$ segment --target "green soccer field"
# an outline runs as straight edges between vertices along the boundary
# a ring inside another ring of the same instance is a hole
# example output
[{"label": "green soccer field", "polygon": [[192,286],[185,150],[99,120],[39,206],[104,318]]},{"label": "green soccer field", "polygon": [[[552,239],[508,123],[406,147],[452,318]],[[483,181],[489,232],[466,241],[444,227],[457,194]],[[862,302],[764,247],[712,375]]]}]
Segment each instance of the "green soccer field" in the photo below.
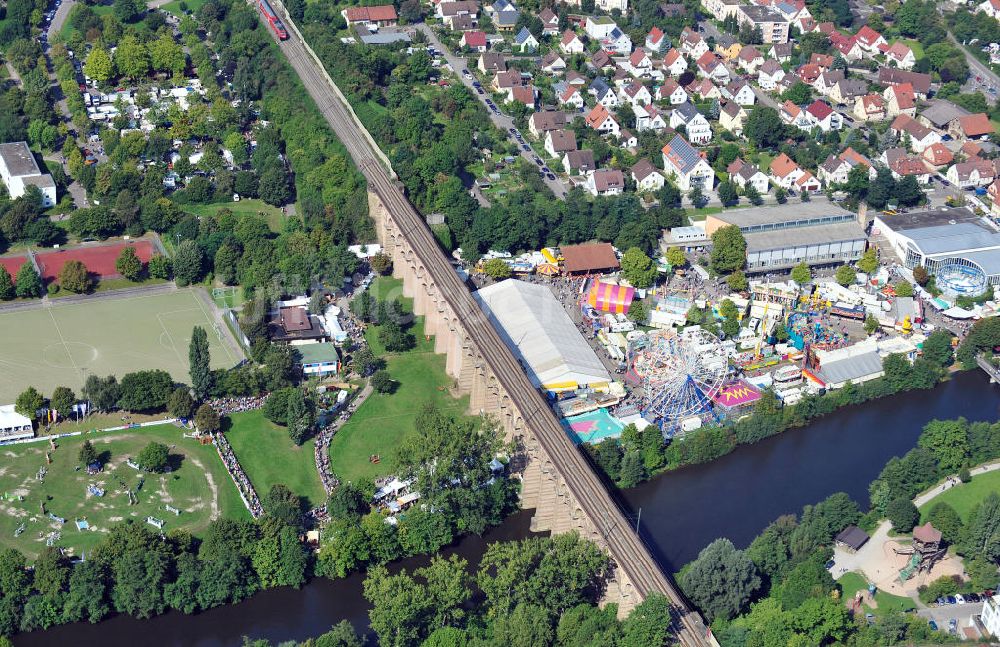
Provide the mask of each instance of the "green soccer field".
[{"label": "green soccer field", "polygon": [[192,289],[156,295],[105,299],[63,304],[54,299],[52,307],[0,313],[0,404],[13,403],[20,392],[31,384],[48,397],[56,386],[68,386],[78,393],[87,374],[123,376],[127,372],[149,369],[164,369],[179,381],[188,382],[188,346],[193,326],[200,325],[208,332],[213,369],[232,366],[242,359],[242,354],[225,326],[219,326],[222,340],[215,331],[210,306]]},{"label": "green soccer field", "polygon": [[[3,459],[0,474],[0,547],[16,547],[31,558],[39,553],[53,533],[60,533],[54,544],[78,555],[93,548],[115,522],[131,517],[145,524],[148,516],[164,521],[163,531],[181,528],[200,534],[214,517],[250,518],[214,447],[183,436],[183,429],[170,425],[157,426],[57,439],[55,452],[47,442],[13,445],[0,448]],[[169,446],[174,471],[164,474],[140,473],[127,465],[127,458],[134,457],[152,440]],[[106,462],[103,472],[92,476],[77,468],[79,447],[88,438]],[[131,505],[121,485],[134,492],[142,477],[143,483],[135,494],[136,502]],[[78,530],[76,519],[87,519],[89,530]],[[90,484],[104,491],[104,496],[96,496],[88,491]],[[67,520],[64,524],[49,518],[49,513]],[[36,478],[42,466],[47,470],[42,480]],[[166,509],[167,504],[179,510],[179,516]],[[46,453],[51,453],[52,463],[46,464]]]}]

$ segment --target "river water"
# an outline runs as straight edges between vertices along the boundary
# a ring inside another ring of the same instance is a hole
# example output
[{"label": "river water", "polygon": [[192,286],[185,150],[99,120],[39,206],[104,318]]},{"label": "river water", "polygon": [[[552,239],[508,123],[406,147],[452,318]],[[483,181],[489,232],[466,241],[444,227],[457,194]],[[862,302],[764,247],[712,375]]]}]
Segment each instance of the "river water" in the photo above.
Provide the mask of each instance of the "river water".
[{"label": "river water", "polygon": [[[929,420],[964,416],[970,420],[1000,420],[1000,387],[990,384],[982,371],[964,372],[934,390],[903,394],[834,413],[809,425],[740,449],[711,463],[666,474],[620,495],[666,572],[676,571],[716,537],[727,536],[739,546],[746,546],[761,529],[781,514],[798,512],[806,504],[817,502],[834,492],[845,491],[863,505],[867,503],[867,487],[890,457],[903,454],[914,446],[923,425]],[[100,644],[105,647],[134,645],[212,647],[239,645],[243,635],[274,641],[299,640],[318,635],[345,618],[362,631],[367,625],[367,605],[362,595],[362,574],[334,582],[318,577],[300,590],[280,589],[265,591],[242,603],[191,616],[172,612],[144,622],[121,615],[96,625],[80,623],[16,637],[17,647],[36,647],[69,644]],[[466,537],[443,554],[457,553],[475,565],[490,542],[527,537],[531,513],[519,512],[484,537]],[[427,558],[412,558],[396,564],[393,568],[415,569],[427,563]]]}]

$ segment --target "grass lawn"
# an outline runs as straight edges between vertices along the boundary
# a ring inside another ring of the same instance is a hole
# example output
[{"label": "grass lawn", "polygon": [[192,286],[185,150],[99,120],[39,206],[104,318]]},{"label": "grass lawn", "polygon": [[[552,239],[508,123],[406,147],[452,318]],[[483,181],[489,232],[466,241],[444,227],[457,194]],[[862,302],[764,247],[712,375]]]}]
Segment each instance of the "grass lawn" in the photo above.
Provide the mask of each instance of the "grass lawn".
[{"label": "grass lawn", "polygon": [[[871,611],[878,617],[890,609],[904,611],[917,607],[910,597],[892,595],[880,590],[875,595],[876,609]],[[867,590],[868,583],[862,575],[856,572],[850,572],[845,574],[837,581],[843,591],[842,600],[851,601],[859,590]]]},{"label": "grass lawn", "polygon": [[[93,293],[105,292],[115,290],[162,284],[167,283],[166,280],[148,277],[138,281],[133,281],[123,278],[118,278],[102,279],[98,281],[92,292]],[[77,293],[71,292],[67,290],[61,290],[55,294],[50,296],[50,298],[60,298],[72,296],[78,296]]]},{"label": "grass lawn", "polygon": [[325,493],[315,467],[314,454],[314,440],[310,440],[300,446],[294,446],[285,427],[278,427],[265,418],[261,410],[230,415],[231,426],[226,432],[226,436],[259,496],[264,497],[272,485],[282,483],[299,495],[307,498],[309,506],[321,505],[325,500]]},{"label": "grass lawn", "polygon": [[952,506],[964,522],[967,521],[973,507],[984,499],[989,493],[1000,491],[1000,470],[997,470],[974,476],[971,482],[958,485],[951,488],[940,494],[932,500],[920,507],[922,522],[925,522],[930,509],[938,502],[945,502]]},{"label": "grass lawn", "polygon": [[228,209],[237,215],[260,215],[264,217],[272,231],[279,233],[283,230],[284,222],[286,218],[280,208],[269,205],[258,199],[242,199],[238,202],[231,201],[207,204],[189,204],[181,205],[182,210],[200,217],[213,216],[221,209]]},{"label": "grass lawn", "polygon": [[[62,534],[55,544],[78,555],[93,548],[115,522],[129,517],[142,521],[151,516],[165,521],[164,530],[184,528],[196,534],[206,529],[215,516],[250,518],[214,448],[183,437],[181,429],[172,425],[160,426],[59,439],[50,464],[46,464],[45,453],[51,451],[45,442],[3,447],[4,462],[0,472],[0,490],[5,494],[0,504],[0,546],[17,548],[33,559],[43,548],[50,533]],[[141,474],[126,465],[127,458],[137,456],[143,447],[154,440],[169,446],[177,468],[168,474]],[[83,470],[76,470],[79,448],[88,437],[99,454],[104,452],[106,463],[103,473],[91,476]],[[135,492],[141,477],[145,480],[137,492],[138,503],[130,506],[120,484]],[[87,489],[88,484],[106,490],[103,497],[92,496]],[[86,518],[91,530],[78,530],[74,521]],[[48,471],[41,482],[35,476],[43,465]],[[165,510],[166,503],[181,510],[178,516]],[[48,512],[67,520],[65,524],[49,519]],[[24,530],[18,537],[14,533],[23,522]]]},{"label": "grass lawn", "polygon": [[208,0],[175,0],[162,6],[162,9],[177,16],[178,18],[182,17],[185,13],[181,5],[184,5],[188,13],[196,13]]},{"label": "grass lawn", "polygon": [[904,39],[902,42],[906,45],[913,51],[914,57],[918,60],[924,58],[924,49],[922,44],[918,40],[908,39]]},{"label": "grass lawn", "polygon": [[[398,464],[397,449],[404,438],[416,433],[414,416],[426,403],[434,403],[439,409],[462,414],[468,407],[468,398],[454,399],[448,390],[454,380],[445,373],[445,356],[433,354],[433,341],[424,339],[422,318],[418,317],[409,331],[417,337],[417,345],[411,352],[387,354],[377,338],[377,327],[371,327],[365,332],[373,352],[385,359],[389,373],[398,384],[396,391],[390,394],[372,394],[330,442],[330,455],[333,471],[341,480],[355,481],[394,473]],[[370,288],[377,298],[382,299],[401,293],[401,281],[387,277],[379,277]],[[411,307],[411,300],[403,298],[403,306],[408,312]],[[371,463],[369,457],[376,454],[380,456],[380,463]]]}]

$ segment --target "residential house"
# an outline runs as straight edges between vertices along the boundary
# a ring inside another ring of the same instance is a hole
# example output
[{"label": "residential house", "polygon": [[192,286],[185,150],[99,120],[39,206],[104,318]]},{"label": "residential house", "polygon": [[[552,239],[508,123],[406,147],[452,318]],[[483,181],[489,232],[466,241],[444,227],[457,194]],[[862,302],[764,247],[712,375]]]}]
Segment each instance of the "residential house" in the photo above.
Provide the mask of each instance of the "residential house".
[{"label": "residential house", "polygon": [[949,130],[951,124],[960,118],[971,114],[968,110],[949,101],[941,99],[935,99],[928,103],[930,104],[919,114],[918,121],[931,128],[942,130]]},{"label": "residential house", "polygon": [[629,151],[635,153],[637,150],[638,144],[638,140],[636,136],[628,130],[622,127],[617,137],[619,145]]},{"label": "residential house", "polygon": [[513,48],[522,53],[532,53],[537,51],[539,44],[538,40],[534,37],[526,27],[522,27],[520,31],[515,35],[514,39]]},{"label": "residential house", "polygon": [[714,16],[717,20],[722,21],[729,17],[736,15],[741,4],[740,0],[703,0],[702,4],[706,10]]},{"label": "residential house", "polygon": [[866,24],[857,32],[856,37],[859,45],[867,54],[872,56],[881,53],[883,47],[888,45],[886,39],[879,33]]},{"label": "residential house", "polygon": [[913,68],[916,63],[916,59],[912,50],[902,42],[896,41],[885,53],[886,59],[889,64],[904,70],[909,70]]},{"label": "residential house", "polygon": [[596,168],[592,149],[583,149],[568,152],[563,155],[562,164],[565,174],[572,175],[584,174]]},{"label": "residential house", "polygon": [[696,61],[696,65],[701,75],[719,84],[725,84],[729,83],[731,76],[727,67],[717,55],[711,52],[706,52]]},{"label": "residential house", "polygon": [[511,32],[515,29],[517,24],[520,19],[520,11],[511,5],[503,11],[495,12],[492,18],[493,23],[496,29],[501,32]]},{"label": "residential house", "polygon": [[779,111],[779,115],[783,122],[788,125],[792,125],[802,130],[809,131],[813,128],[812,123],[808,116],[803,109],[789,100],[786,100],[782,105]]},{"label": "residential house", "polygon": [[653,68],[653,63],[642,47],[634,49],[628,60],[628,69],[631,74],[636,77],[648,76],[651,72]]},{"label": "residential house", "polygon": [[868,86],[864,81],[857,79],[845,79],[835,84],[828,94],[829,98],[839,105],[853,105],[858,98],[865,95],[868,90]]},{"label": "residential house", "polygon": [[877,121],[881,121],[887,118],[887,110],[885,101],[881,95],[873,93],[856,98],[853,114],[858,120],[864,122]]},{"label": "residential house", "polygon": [[712,140],[712,130],[711,125],[705,117],[698,110],[694,105],[688,102],[677,106],[671,111],[669,125],[674,130],[684,125],[688,141],[697,144],[706,144]]},{"label": "residential house", "polygon": [[936,168],[940,168],[950,164],[954,161],[954,155],[943,143],[937,142],[927,147],[923,152],[921,156],[926,164]]},{"label": "residential house", "polygon": [[663,116],[659,111],[657,107],[651,104],[647,105],[640,104],[633,107],[633,111],[635,116],[635,127],[638,132],[643,132],[647,130],[652,130],[658,132],[666,128],[667,123]]},{"label": "residential house", "polygon": [[960,117],[949,125],[949,133],[953,138],[961,140],[980,141],[986,141],[995,130],[988,117],[985,113],[976,113]]},{"label": "residential house", "polygon": [[350,7],[345,9],[341,12],[348,26],[360,25],[390,26],[396,24],[398,17],[395,8],[392,4],[384,5],[361,7]]},{"label": "residential house", "polygon": [[602,49],[600,49],[592,55],[588,64],[600,73],[614,68],[616,64],[612,59],[610,53]]},{"label": "residential house", "polygon": [[542,36],[552,36],[558,34],[559,18],[557,14],[550,8],[546,7],[539,14],[539,18],[542,24]]},{"label": "residential house", "polygon": [[627,14],[628,10],[628,0],[596,0],[595,4],[595,8],[609,13],[615,10],[619,10],[623,16]]},{"label": "residential house", "polygon": [[681,34],[680,41],[680,49],[682,53],[696,60],[709,51],[709,47],[707,43],[700,34],[693,30],[689,27],[685,27]]},{"label": "residential house", "polygon": [[824,96],[828,96],[837,83],[842,82],[845,78],[843,70],[828,70],[821,73],[812,85],[815,90]]},{"label": "residential house", "polygon": [[816,65],[823,72],[831,70],[834,62],[834,57],[831,55],[813,52],[811,55],[808,63]]},{"label": "residential house", "polygon": [[504,56],[499,53],[489,52],[485,52],[479,55],[477,63],[477,67],[483,74],[494,74],[506,71],[506,64]]},{"label": "residential house", "polygon": [[507,94],[507,102],[522,104],[533,110],[536,108],[538,95],[536,90],[533,85],[529,85],[514,86],[508,89]]},{"label": "residential house", "polygon": [[607,36],[600,40],[601,46],[608,51],[622,56],[627,55],[632,51],[633,45],[631,39],[627,34],[617,27]]},{"label": "residential house", "polygon": [[588,16],[584,23],[584,29],[588,37],[595,40],[600,40],[609,36],[618,27],[614,20],[607,16]]},{"label": "residential house", "polygon": [[580,38],[574,31],[567,29],[563,34],[559,46],[560,51],[564,54],[568,55],[584,53],[586,47]]},{"label": "residential house", "polygon": [[751,106],[755,104],[756,100],[756,96],[752,87],[749,83],[740,78],[732,81],[721,90],[722,96],[731,100],[742,106]]},{"label": "residential house", "polygon": [[797,179],[806,173],[789,157],[785,153],[781,153],[772,160],[769,171],[770,179],[777,185],[787,189],[792,189]]},{"label": "residential house", "polygon": [[900,115],[905,115],[912,118],[916,113],[916,99],[912,84],[908,83],[903,83],[898,85],[888,86],[882,94],[886,101],[887,114],[891,119]]},{"label": "residential house", "polygon": [[740,5],[736,14],[740,25],[749,25],[753,28],[759,28],[764,44],[775,43],[783,43],[788,41],[790,28],[790,21],[784,17],[781,13],[770,7],[755,5]]},{"label": "residential house", "polygon": [[487,48],[487,38],[485,32],[478,30],[464,32],[459,41],[460,47],[479,52],[485,52]]},{"label": "residential house", "polygon": [[505,93],[512,87],[525,85],[526,81],[519,70],[506,70],[508,71],[497,72],[494,77],[491,86],[494,91]]},{"label": "residential house", "polygon": [[803,173],[795,179],[791,187],[797,191],[802,192],[817,192],[821,190],[822,186],[819,180],[809,171],[803,171]]},{"label": "residential house", "polygon": [[981,12],[997,20],[1000,20],[1000,0],[982,0],[984,1],[976,5],[975,12],[980,13]]},{"label": "residential house", "polygon": [[588,114],[585,120],[587,126],[603,134],[610,134],[616,137],[619,136],[621,128],[615,118],[604,105],[598,104]]},{"label": "residential house", "polygon": [[793,54],[793,44],[789,42],[785,42],[781,43],[775,43],[768,53],[768,57],[776,60],[780,63],[790,62]]},{"label": "residential house", "polygon": [[916,153],[920,153],[932,144],[942,141],[939,133],[926,127],[907,115],[900,115],[891,123],[890,130],[899,137],[901,141],[905,141],[908,137],[910,144],[910,149]]},{"label": "residential house", "polygon": [[922,100],[926,99],[930,90],[931,80],[931,76],[927,74],[887,67],[880,67],[878,73],[878,83],[887,86],[893,86],[908,83],[912,86],[912,91],[917,98]]},{"label": "residential house", "polygon": [[598,77],[592,82],[588,92],[594,96],[598,104],[610,109],[617,108],[620,104],[617,94],[614,91],[603,78]]},{"label": "residential house", "polygon": [[702,190],[710,190],[714,187],[715,173],[702,154],[694,148],[678,133],[662,150],[664,170],[668,176],[672,177],[678,189],[685,192],[699,186]]},{"label": "residential house", "polygon": [[540,64],[541,71],[551,75],[557,75],[563,73],[568,68],[565,59],[556,51],[551,51],[543,57]]},{"label": "residential house", "polygon": [[614,169],[600,169],[588,173],[587,176],[585,187],[592,195],[597,196],[619,195],[624,192],[625,184],[625,179],[623,174],[620,170]]},{"label": "residential house", "polygon": [[780,63],[774,59],[767,59],[761,66],[758,72],[757,80],[762,90],[769,92],[773,91],[776,87],[779,80],[786,74]]},{"label": "residential house", "polygon": [[569,124],[569,119],[566,113],[561,111],[543,110],[530,115],[528,121],[528,128],[530,133],[535,137],[540,139],[544,138],[547,133],[551,131],[567,128]]},{"label": "residential house", "polygon": [[687,70],[688,64],[686,59],[678,49],[670,49],[664,56],[662,63],[662,68],[668,72],[672,77],[678,77]]},{"label": "residential house", "polygon": [[672,105],[678,105],[689,100],[688,92],[675,80],[671,79],[667,79],[663,84],[656,89],[655,98],[658,101],[665,101]]},{"label": "residential house", "polygon": [[849,63],[857,62],[863,58],[864,53],[855,36],[848,36],[835,31],[830,34],[829,39],[833,48],[843,59]]},{"label": "residential house", "polygon": [[769,178],[755,165],[747,163],[740,159],[736,159],[727,169],[731,181],[745,191],[747,186],[752,186],[761,196],[769,191]]},{"label": "residential house", "polygon": [[737,58],[737,65],[750,74],[754,74],[764,63],[764,58],[758,49],[750,45],[742,47]]},{"label": "residential house", "polygon": [[738,135],[742,135],[744,125],[748,115],[745,109],[737,103],[733,101],[724,101],[720,108],[719,121],[720,126],[732,133]]},{"label": "residential house", "polygon": [[787,91],[797,84],[800,80],[794,73],[785,73],[777,82],[773,92],[780,95]]},{"label": "residential house", "polygon": [[655,192],[664,186],[665,182],[665,178],[660,170],[655,167],[649,160],[644,158],[635,164],[631,170],[631,176],[636,185],[637,192]]},{"label": "residential house", "polygon": [[823,72],[817,65],[808,63],[800,66],[796,69],[795,73],[803,83],[813,87]]},{"label": "residential house", "polygon": [[566,153],[577,149],[577,144],[574,132],[572,130],[554,129],[545,133],[544,148],[551,158],[560,158]]},{"label": "residential house", "polygon": [[553,89],[556,94],[557,100],[560,105],[570,107],[578,110],[584,107],[585,103],[582,93],[578,87],[563,82],[554,84]]},{"label": "residential house", "polygon": [[743,46],[737,39],[730,35],[723,32],[716,40],[714,52],[725,61],[731,61],[736,59]]},{"label": "residential house", "polygon": [[645,40],[644,46],[646,50],[659,54],[669,45],[669,41],[664,32],[657,26],[652,27]]},{"label": "residential house", "polygon": [[848,146],[840,155],[830,155],[824,163],[820,165],[818,171],[819,179],[829,187],[846,183],[851,170],[857,166],[861,166],[868,169],[868,177],[873,180],[878,174],[871,161]]},{"label": "residential house", "polygon": [[478,28],[478,17],[466,14],[453,16],[443,19],[443,21],[452,31],[470,31]]},{"label": "residential house", "polygon": [[693,95],[703,100],[717,99],[721,97],[720,89],[707,78],[702,78],[694,81],[685,88],[689,95]]},{"label": "residential house", "polygon": [[479,3],[474,0],[455,0],[438,3],[435,10],[435,16],[440,19],[446,22],[455,17],[465,15],[474,18],[478,15],[479,9]]},{"label": "residential house", "polygon": [[920,156],[916,156],[908,155],[906,150],[901,148],[892,148],[887,150],[882,154],[881,159],[891,171],[894,179],[900,180],[908,176],[914,176],[919,184],[925,184],[929,182],[930,178],[930,172]]}]

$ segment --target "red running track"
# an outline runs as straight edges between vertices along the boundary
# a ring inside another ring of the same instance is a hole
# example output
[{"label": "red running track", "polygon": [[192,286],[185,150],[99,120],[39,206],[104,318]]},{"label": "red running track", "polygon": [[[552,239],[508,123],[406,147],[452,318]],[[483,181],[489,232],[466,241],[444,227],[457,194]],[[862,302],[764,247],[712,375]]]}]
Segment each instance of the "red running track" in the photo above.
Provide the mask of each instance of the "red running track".
[{"label": "red running track", "polygon": [[71,260],[81,261],[87,268],[90,273],[101,277],[116,276],[118,272],[115,266],[118,257],[123,249],[128,245],[134,247],[138,257],[144,265],[149,261],[153,253],[152,243],[148,241],[136,241],[134,242],[123,242],[107,245],[58,250],[36,254],[36,259],[39,265],[43,279],[48,280],[56,279],[65,263]]},{"label": "red running track", "polygon": [[0,258],[0,267],[3,267],[8,273],[13,280],[21,266],[27,261],[27,257],[23,255],[18,256],[13,256]]}]

